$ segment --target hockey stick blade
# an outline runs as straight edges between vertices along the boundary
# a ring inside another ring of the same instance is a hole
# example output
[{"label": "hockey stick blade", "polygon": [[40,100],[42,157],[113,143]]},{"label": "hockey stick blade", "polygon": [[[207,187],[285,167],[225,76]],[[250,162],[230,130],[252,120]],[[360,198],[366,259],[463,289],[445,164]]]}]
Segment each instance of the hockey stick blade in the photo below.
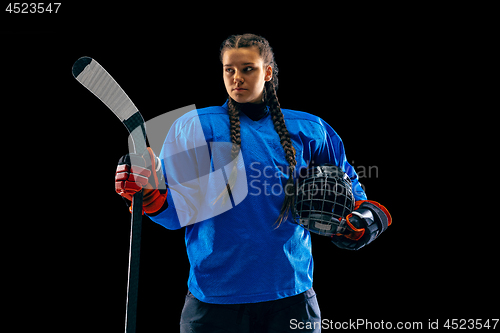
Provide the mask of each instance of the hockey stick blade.
[{"label": "hockey stick blade", "polygon": [[102,101],[122,122],[130,133],[134,142],[135,153],[142,155],[147,148],[146,135],[143,117],[131,100],[123,90],[107,71],[96,61],[89,57],[84,56],[78,59],[73,65],[72,72],[74,77],[78,81]]},{"label": "hockey stick blade", "polygon": [[[135,153],[142,155],[146,152],[147,146],[144,119],[130,99],[108,72],[93,59],[89,57],[81,57],[74,64],[72,70],[73,76],[84,86],[100,99],[122,122],[130,133],[133,140]],[[138,191],[133,197],[132,204],[132,216],[130,238],[127,294],[126,312],[125,321],[125,333],[136,333],[136,322],[138,291],[138,284],[140,257],[140,251],[142,227],[142,204],[143,200],[142,191]]]}]

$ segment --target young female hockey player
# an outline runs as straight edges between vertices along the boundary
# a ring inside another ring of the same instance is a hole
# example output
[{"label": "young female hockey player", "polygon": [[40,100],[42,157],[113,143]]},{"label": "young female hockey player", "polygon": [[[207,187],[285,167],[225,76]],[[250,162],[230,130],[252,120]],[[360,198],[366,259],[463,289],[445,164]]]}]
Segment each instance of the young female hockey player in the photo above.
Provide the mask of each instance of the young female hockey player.
[{"label": "young female hockey player", "polygon": [[[181,332],[290,332],[292,322],[303,332],[320,332],[320,311],[313,288],[313,260],[311,252],[311,239],[309,231],[293,222],[292,214],[295,180],[298,171],[313,163],[317,165],[328,163],[338,166],[350,177],[355,201],[355,211],[348,216],[349,233],[332,236],[332,242],[342,248],[356,250],[373,241],[391,222],[389,212],[382,206],[367,199],[360,185],[354,168],[347,162],[342,141],[333,129],[319,117],[306,113],[281,108],[277,98],[278,70],[271,47],[265,38],[250,34],[231,36],[222,43],[220,56],[228,99],[222,107],[211,107],[188,113],[178,119],[169,131],[159,158],[150,150],[148,156],[140,157],[127,155],[120,160],[116,175],[116,192],[128,199],[144,185],[144,212],[154,221],[169,229],[186,228],[185,238],[190,267],[187,295],[180,322]],[[208,186],[216,170],[215,143],[231,142],[230,149],[231,160],[235,160],[222,179],[223,186]],[[184,169],[195,165],[198,181],[184,174]],[[205,207],[222,207],[227,207],[216,214],[203,214]],[[237,199],[242,180],[248,192],[244,198]],[[168,191],[159,189],[158,184],[163,176],[167,179]],[[208,153],[208,166],[202,162]]]}]

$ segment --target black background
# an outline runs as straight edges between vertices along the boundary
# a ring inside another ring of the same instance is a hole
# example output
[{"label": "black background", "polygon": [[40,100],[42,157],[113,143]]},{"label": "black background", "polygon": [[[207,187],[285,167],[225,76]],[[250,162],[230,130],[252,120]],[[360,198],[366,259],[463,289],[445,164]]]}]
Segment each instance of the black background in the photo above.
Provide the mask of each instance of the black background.
[{"label": "black background", "polygon": [[[464,137],[447,131],[449,109],[456,111],[467,101],[453,88],[460,76],[454,69],[464,58],[466,23],[453,21],[445,12],[418,15],[402,9],[387,15],[381,7],[378,12],[312,9],[293,15],[256,6],[242,10],[231,7],[186,9],[150,8],[140,4],[105,9],[91,5],[63,3],[58,14],[20,15],[2,13],[2,38],[4,142],[7,171],[3,182],[14,189],[8,209],[14,213],[8,225],[9,250],[17,255],[8,260],[7,276],[13,277],[14,310],[25,318],[36,316],[46,329],[95,332],[122,332],[124,324],[130,216],[121,198],[115,194],[112,180],[118,159],[127,152],[127,130],[101,102],[74,79],[71,73],[72,64],[83,55],[96,59],[124,89],[147,120],[184,106],[195,104],[198,108],[223,104],[226,98],[219,60],[219,44],[230,35],[249,32],[264,35],[272,44],[280,71],[279,99],[282,107],[309,112],[325,119],[343,139],[348,161],[357,168],[377,167],[377,174],[361,180],[369,198],[385,205],[394,217],[393,226],[374,243],[356,253],[338,249],[325,238],[313,235],[315,267],[314,283],[323,318],[338,321],[369,319],[373,321],[420,321],[427,327],[428,320],[455,318],[499,318],[493,306],[498,298],[498,261],[493,250],[496,233],[477,219],[477,209],[486,198],[476,187],[479,175],[460,172],[469,156],[455,153],[467,149]],[[189,267],[184,246],[184,230],[169,231],[145,218],[143,226],[138,319],[138,332],[176,332],[183,304]],[[30,320],[17,320],[18,326],[30,325]]]}]

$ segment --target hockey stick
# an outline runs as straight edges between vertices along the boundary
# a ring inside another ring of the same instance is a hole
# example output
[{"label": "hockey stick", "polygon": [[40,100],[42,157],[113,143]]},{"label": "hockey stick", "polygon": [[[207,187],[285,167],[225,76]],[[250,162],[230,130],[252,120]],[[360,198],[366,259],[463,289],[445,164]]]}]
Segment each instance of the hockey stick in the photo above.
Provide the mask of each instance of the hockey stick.
[{"label": "hockey stick", "polygon": [[[133,140],[134,149],[136,154],[143,155],[147,148],[146,136],[144,120],[142,116],[130,99],[113,78],[106,71],[102,66],[90,57],[81,57],[74,64],[72,69],[73,75],[78,81],[100,99],[122,122],[130,133]],[[130,238],[127,295],[125,329],[126,333],[136,333],[136,322],[138,291],[138,285],[142,223],[142,200],[143,202],[142,190],[133,196],[132,207],[132,216]]]}]

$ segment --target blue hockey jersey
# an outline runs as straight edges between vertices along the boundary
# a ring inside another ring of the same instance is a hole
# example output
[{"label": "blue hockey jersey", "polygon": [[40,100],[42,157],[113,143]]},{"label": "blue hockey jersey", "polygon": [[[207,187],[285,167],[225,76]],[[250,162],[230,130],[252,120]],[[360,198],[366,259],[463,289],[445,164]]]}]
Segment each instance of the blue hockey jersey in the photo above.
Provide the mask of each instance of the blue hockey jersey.
[{"label": "blue hockey jersey", "polygon": [[[313,277],[313,260],[311,250],[311,239],[309,231],[291,222],[291,216],[277,228],[276,222],[285,196],[283,188],[287,181],[289,172],[283,149],[269,114],[255,122],[242,112],[240,118],[241,147],[238,159],[232,161],[228,158],[231,145],[227,102],[221,107],[211,107],[192,111],[179,118],[171,127],[159,156],[169,190],[167,198],[168,208],[156,216],[149,216],[152,220],[168,229],[186,228],[185,240],[190,266],[188,288],[195,297],[203,302],[219,304],[251,303],[274,300],[299,294],[312,287]],[[353,191],[356,200],[365,200],[366,196],[358,181],[354,168],[347,162],[342,141],[335,131],[319,117],[303,112],[281,109],[296,152],[297,171],[311,164],[331,163],[341,167],[352,179]],[[216,200],[225,187],[230,175],[235,162],[237,171],[236,183],[225,199]]]}]

